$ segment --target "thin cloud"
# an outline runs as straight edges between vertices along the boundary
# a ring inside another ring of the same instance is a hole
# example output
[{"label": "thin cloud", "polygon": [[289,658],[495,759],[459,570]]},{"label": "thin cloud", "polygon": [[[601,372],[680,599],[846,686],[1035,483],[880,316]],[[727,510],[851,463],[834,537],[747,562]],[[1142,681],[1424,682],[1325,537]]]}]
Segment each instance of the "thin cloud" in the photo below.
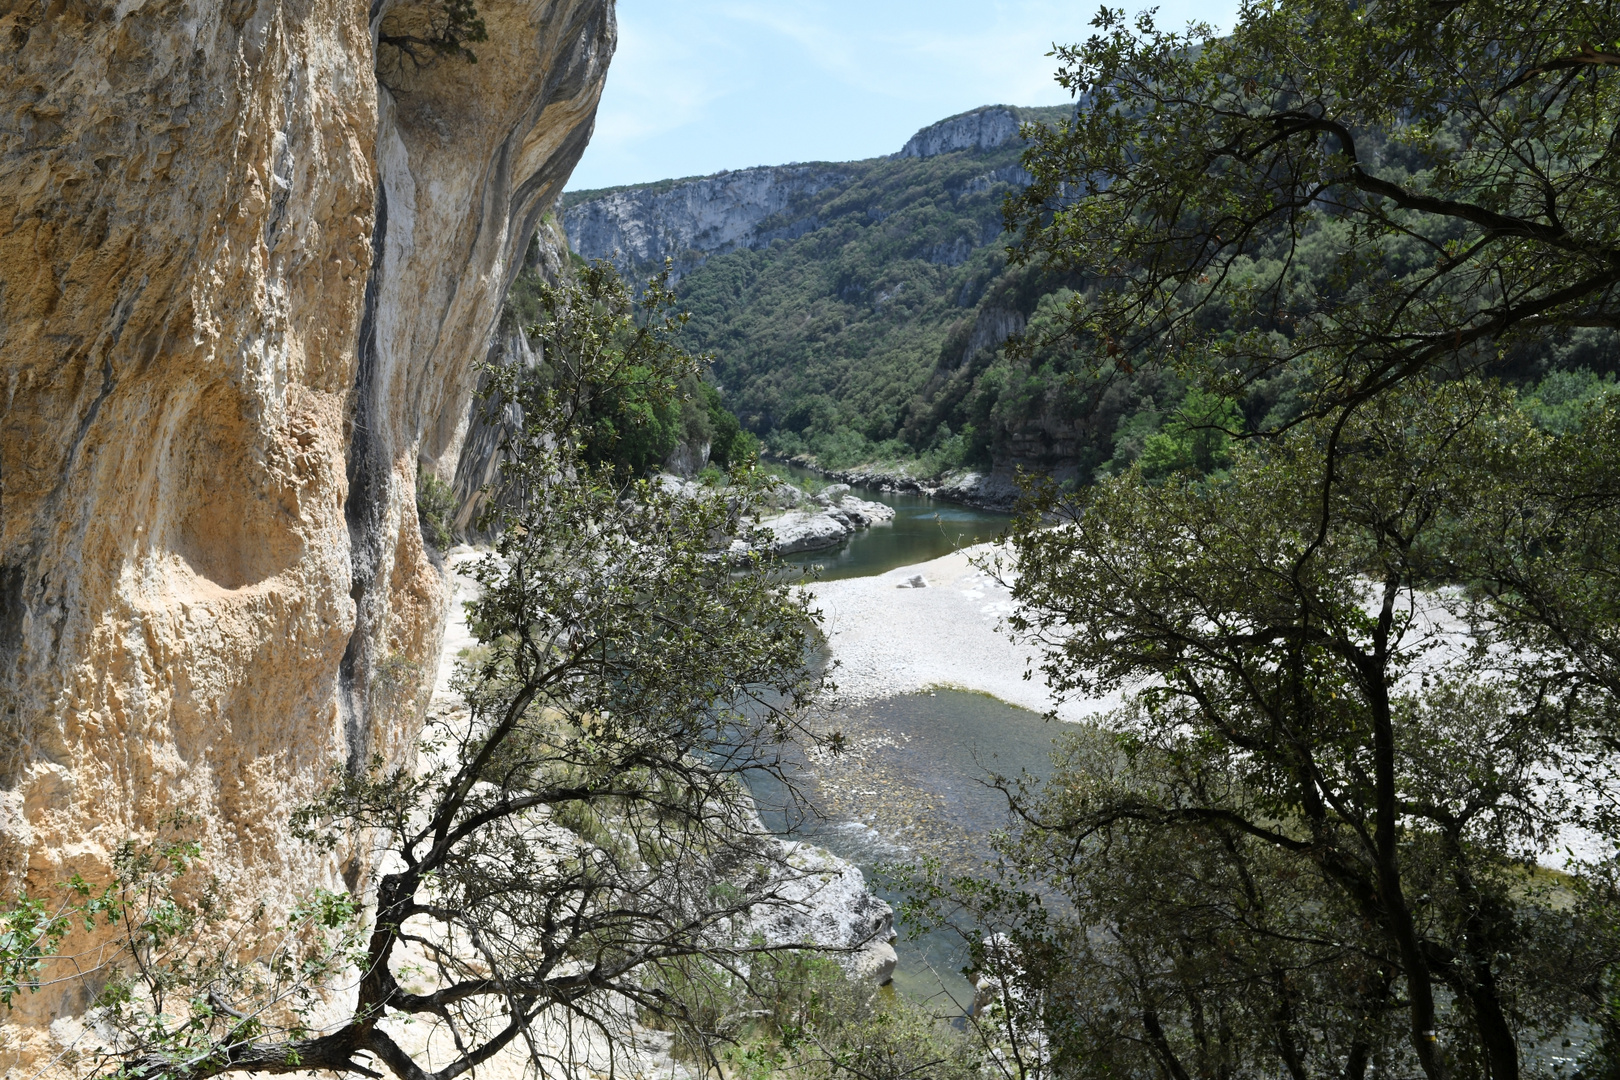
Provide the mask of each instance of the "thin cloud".
[{"label": "thin cloud", "polygon": [[[1046,55],[1055,41],[1079,41],[1090,34],[1091,7],[1066,0],[803,0],[791,5],[775,0],[618,0],[621,45],[610,69],[595,136],[571,184],[574,188],[605,186],[796,160],[846,160],[893,152],[915,129],[980,104],[1058,104],[1068,97],[1053,81],[1054,61]],[[1191,16],[1230,26],[1235,5],[1181,1],[1161,4],[1161,23],[1181,25]]]}]

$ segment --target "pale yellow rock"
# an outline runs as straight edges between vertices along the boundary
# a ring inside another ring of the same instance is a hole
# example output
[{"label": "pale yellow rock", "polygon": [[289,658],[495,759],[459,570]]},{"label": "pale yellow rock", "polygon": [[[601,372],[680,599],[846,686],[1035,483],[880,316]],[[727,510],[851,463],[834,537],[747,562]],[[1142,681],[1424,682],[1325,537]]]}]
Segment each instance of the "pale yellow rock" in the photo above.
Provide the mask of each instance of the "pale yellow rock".
[{"label": "pale yellow rock", "polygon": [[[287,842],[288,812],[323,782],[331,763],[408,754],[437,656],[447,597],[443,574],[423,546],[413,502],[420,467],[450,480],[466,425],[470,392],[516,262],[587,141],[615,34],[611,0],[485,0],[478,6],[491,34],[473,65],[454,58],[377,75],[377,25],[420,16],[404,6],[315,0],[72,0],[0,6],[0,637],[0,896],[48,888],[71,872],[105,876],[109,851],[178,810],[198,815],[226,891],[251,899],[288,894],[337,870]],[[84,1005],[76,992],[23,997],[0,1033],[0,1072],[21,1071],[54,1050],[49,1028]]]}]

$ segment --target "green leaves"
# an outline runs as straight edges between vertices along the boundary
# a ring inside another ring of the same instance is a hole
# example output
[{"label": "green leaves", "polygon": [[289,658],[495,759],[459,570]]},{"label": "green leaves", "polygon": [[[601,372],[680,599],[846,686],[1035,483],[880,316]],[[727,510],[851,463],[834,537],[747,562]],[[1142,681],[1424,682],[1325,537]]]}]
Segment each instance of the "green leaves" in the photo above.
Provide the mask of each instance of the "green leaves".
[{"label": "green leaves", "polygon": [[429,546],[441,552],[448,550],[454,541],[452,529],[453,517],[456,507],[454,493],[451,486],[425,470],[419,469],[417,479],[417,493],[416,498],[418,518],[424,539]]},{"label": "green leaves", "polygon": [[[1045,646],[1047,681],[1062,693],[1127,692],[1129,707],[1100,719],[1113,740],[1074,740],[1047,786],[1010,791],[1021,820],[1005,856],[1015,882],[1059,890],[1077,909],[1068,929],[1039,929],[983,890],[965,892],[1023,936],[1020,948],[1058,956],[1036,973],[1059,1033],[1089,1054],[1145,1040],[1159,1060],[1192,1063],[1217,1050],[1197,1029],[1219,1013],[1245,1047],[1235,1061],[1306,1059],[1327,1052],[1321,1070],[1339,1072],[1360,1052],[1413,1056],[1412,1066],[1437,1075],[1487,1056],[1504,1071],[1520,1044],[1600,1017],[1597,985],[1566,974],[1620,961],[1607,938],[1562,922],[1568,899],[1534,888],[1529,867],[1575,829],[1615,834],[1604,795],[1613,785],[1614,682],[1616,445],[1609,399],[1593,398],[1570,435],[1541,432],[1507,391],[1473,381],[1411,381],[1335,416],[1304,420],[1280,437],[1235,446],[1225,473],[1149,483],[1140,468],[1067,501],[1048,495],[1015,528],[1017,629]],[[1342,996],[1339,969],[1354,970],[1355,995]],[[1098,998],[1119,1005],[1120,1020],[1086,1004]],[[1438,1050],[1421,1033],[1444,1030]]]},{"label": "green leaves", "polygon": [[576,280],[554,285],[543,280],[528,283],[539,319],[525,330],[538,343],[542,362],[536,369],[492,368],[486,390],[491,400],[515,403],[523,409],[524,426],[510,437],[527,443],[569,443],[591,466],[611,466],[614,481],[623,484],[660,465],[679,441],[702,441],[709,411],[699,377],[708,360],[682,351],[677,341],[687,317],[676,309],[668,286],[669,268],[649,280],[637,294],[608,263],[598,261],[579,270]]},{"label": "green leaves", "polygon": [[[10,1007],[18,991],[36,992],[40,987],[40,974],[47,959],[54,956],[60,943],[71,930],[82,910],[69,907],[53,909],[45,900],[23,895],[0,918],[0,1005]],[[84,914],[88,929],[93,924],[89,916]]]},{"label": "green leaves", "polygon": [[1216,393],[1237,397],[1287,372],[1306,379],[1308,409],[1364,398],[1418,372],[1478,367],[1524,336],[1550,327],[1619,326],[1620,234],[1605,209],[1620,175],[1620,156],[1608,137],[1618,116],[1617,70],[1592,64],[1560,81],[1546,65],[1570,54],[1574,24],[1612,37],[1603,9],[1581,4],[1460,3],[1435,12],[1422,2],[1371,7],[1282,0],[1250,7],[1227,38],[1203,26],[1176,33],[1105,10],[1090,41],[1059,50],[1060,79],[1082,102],[1074,120],[1040,129],[1025,161],[1036,182],[1008,205],[1008,222],[1020,233],[1014,257],[1089,275],[1098,287],[1070,304],[1069,332],[1077,343],[1116,341],[1131,353],[1159,359]]}]

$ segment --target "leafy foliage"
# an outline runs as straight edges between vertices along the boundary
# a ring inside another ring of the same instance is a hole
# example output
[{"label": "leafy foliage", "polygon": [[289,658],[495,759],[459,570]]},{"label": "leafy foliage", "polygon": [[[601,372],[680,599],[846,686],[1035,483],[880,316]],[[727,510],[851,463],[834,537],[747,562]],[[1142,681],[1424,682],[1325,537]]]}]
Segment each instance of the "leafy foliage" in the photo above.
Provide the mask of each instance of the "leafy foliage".
[{"label": "leafy foliage", "polygon": [[727,1074],[745,1080],[975,1080],[982,1075],[982,1056],[972,1043],[920,1004],[874,986],[850,981],[835,962],[806,951],[763,958],[749,993],[737,997],[738,1012],[746,1012],[751,1029],[725,1057]]},{"label": "leafy foliage", "polygon": [[[1536,1062],[1535,1048],[1604,1026],[1620,948],[1605,866],[1578,868],[1573,882],[1535,869],[1535,860],[1575,835],[1614,837],[1612,737],[1618,721],[1612,629],[1613,455],[1585,448],[1611,444],[1614,409],[1590,404],[1576,434],[1538,432],[1509,394],[1475,382],[1411,382],[1340,419],[1301,420],[1284,438],[1234,447],[1228,471],[1149,484],[1139,466],[1087,494],[1033,506],[1015,529],[1017,628],[1044,645],[1047,680],[1061,694],[1128,693],[1128,707],[1101,718],[1101,731],[1069,739],[1047,784],[1002,782],[1018,814],[997,881],[922,882],[917,913],[937,920],[963,904],[971,934],[1005,933],[1013,947],[1009,1008],[1047,1041],[1038,1061],[1057,1075],[1277,1073],[1360,1076],[1371,1070],[1446,1076],[1517,1076]],[[1586,519],[1553,524],[1577,488],[1594,501]],[[1605,1052],[1588,1038],[1569,1055],[1600,1066]],[[1461,579],[1474,591],[1435,592],[1436,582]],[[1546,506],[1526,507],[1531,478]]]},{"label": "leafy foliage", "polygon": [[[586,460],[596,465],[611,465],[622,481],[661,468],[678,448],[685,447],[695,459],[701,446],[709,445],[711,458],[723,469],[757,454],[757,442],[742,434],[739,422],[723,404],[717,391],[700,377],[709,358],[699,357],[670,381],[651,378],[648,364],[668,361],[651,356],[656,350],[668,354],[677,350],[676,336],[690,316],[674,313],[675,298],[668,286],[668,268],[650,280],[637,298],[609,263],[594,263],[571,268],[567,284],[553,285],[534,269],[521,273],[507,301],[508,316],[531,328],[552,327],[550,339],[542,333],[534,339],[542,361],[528,377],[544,383],[573,377],[570,372],[585,360],[572,352],[582,347],[597,350],[587,361],[596,365],[602,382],[584,387],[585,398],[568,406],[578,408]],[[612,313],[618,320],[601,342],[566,344],[572,304],[586,305],[593,314]],[[624,357],[635,354],[642,358],[627,366]]]},{"label": "leafy foliage", "polygon": [[[122,926],[116,945],[70,977],[109,981],[93,1018],[117,1033],[83,1063],[131,1077],[200,1078],[230,1072],[389,1071],[405,1080],[457,1075],[510,1048],[539,1071],[584,1063],[612,1072],[627,1026],[639,1016],[671,1026],[712,1064],[724,1033],[676,989],[698,982],[750,984],[750,965],[776,951],[747,938],[750,915],[780,905],[798,873],[757,819],[742,776],[775,775],[791,792],[784,749],[822,683],[807,667],[816,615],[761,555],[740,563],[724,554],[729,537],[748,530],[749,503],[763,483],[740,467],[725,488],[678,496],[646,483],[625,484],[611,460],[592,459],[598,395],[660,394],[696,375],[698,361],[673,347],[656,283],[630,315],[615,303],[624,287],[603,270],[550,291],[536,335],[548,344],[548,376],[503,367],[489,373],[497,394],[522,412],[505,449],[506,504],[496,549],[473,570],[481,589],[468,614],[481,643],[456,674],[468,712],[430,718],[419,763],[338,773],[331,789],[295,816],[296,834],[321,847],[368,851],[375,884],[368,896],[316,894],[277,929],[226,926],[215,889],[188,884],[195,847],[172,847],[119,864],[108,908],[89,890],[53,913],[30,898],[7,915],[6,985],[35,986],[47,961],[62,969],[63,918]],[[407,1019],[444,1030],[454,1055],[430,1074],[397,1037]],[[342,990],[341,1005],[317,1018],[312,1006]]]},{"label": "leafy foliage", "polygon": [[418,517],[423,537],[427,544],[441,552],[447,550],[453,542],[451,523],[455,510],[455,497],[451,486],[425,470],[420,470],[417,479],[417,503]]},{"label": "leafy foliage", "polygon": [[[1095,737],[1072,740],[1048,785],[1004,784],[1018,814],[1000,880],[920,884],[918,915],[938,919],[954,904],[1007,936],[1004,1011],[1045,1042],[1032,1060],[1043,1075],[1422,1074],[1442,1078],[1613,1070],[1614,866],[1572,864],[1561,880],[1534,867],[1574,834],[1612,845],[1616,715],[1616,412],[1601,371],[1612,367],[1620,257],[1606,203],[1614,185],[1616,96],[1613,12],[1607,7],[1483,3],[1350,5],[1284,0],[1245,7],[1234,34],[1171,33],[1105,8],[1090,41],[1059,51],[1063,80],[1083,103],[1072,119],[1039,131],[1025,162],[1035,181],[1007,207],[1016,258],[1081,280],[1015,354],[1071,349],[1081,384],[1154,369],[1186,387],[1180,430],[1160,422],[1129,467],[1088,494],[1045,493],[1014,529],[1016,627],[1043,645],[1047,679],[1058,693],[1128,695]],[[1522,401],[1479,375],[1545,376]]]},{"label": "leafy foliage", "polygon": [[1116,352],[1159,359],[1225,397],[1252,399],[1251,422],[1286,423],[1298,407],[1265,420],[1264,400],[1304,382],[1318,409],[1371,396],[1418,372],[1479,370],[1546,350],[1545,335],[1602,332],[1600,339],[1613,364],[1620,240],[1607,208],[1620,173],[1620,153],[1610,139],[1617,109],[1615,65],[1589,43],[1612,41],[1616,28],[1606,5],[1496,3],[1336,5],[1297,1],[1254,4],[1228,38],[1201,24],[1177,33],[1105,8],[1089,41],[1059,50],[1060,80],[1085,104],[1072,118],[1038,130],[1025,163],[1035,181],[1008,205],[1008,223],[1019,233],[1013,257],[1086,277],[1091,286],[1068,299],[1064,332],[1099,363]]}]

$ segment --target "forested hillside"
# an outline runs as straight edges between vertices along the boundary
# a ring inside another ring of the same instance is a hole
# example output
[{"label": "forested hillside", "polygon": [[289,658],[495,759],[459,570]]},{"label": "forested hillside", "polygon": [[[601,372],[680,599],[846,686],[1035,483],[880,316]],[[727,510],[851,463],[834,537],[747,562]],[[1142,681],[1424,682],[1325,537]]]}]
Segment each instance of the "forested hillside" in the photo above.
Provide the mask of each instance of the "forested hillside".
[{"label": "forested hillside", "polygon": [[[1020,465],[1084,482],[1141,460],[1148,474],[1220,465],[1223,441],[1198,432],[1201,423],[1252,425],[1291,408],[1292,388],[1285,378],[1258,384],[1231,402],[1187,395],[1181,381],[1157,364],[1154,341],[1076,338],[1065,312],[1094,285],[1078,273],[1009,265],[1002,203],[1028,184],[1018,123],[1060,124],[1071,110],[994,107],[951,118],[920,132],[894,157],[745,170],[636,188],[569,193],[563,215],[576,254],[611,258],[626,272],[649,274],[668,256],[675,264],[681,301],[691,312],[689,345],[714,355],[713,377],[727,406],[777,455],[807,457],[831,470],[873,463],[931,477],[959,468]],[[1298,229],[1269,238],[1245,269],[1257,280],[1284,279],[1300,311],[1344,288],[1345,226],[1328,213],[1298,217]],[[1620,360],[1611,330],[1584,328],[1522,346],[1497,367],[1512,382],[1531,385],[1552,369],[1573,372],[1545,389],[1549,402],[1591,393]],[[1379,164],[1400,176],[1405,164],[1398,147],[1367,137]],[[1212,326],[1233,320],[1231,311],[1206,311],[1199,317]],[[1288,338],[1293,328],[1279,323],[1266,331]]]},{"label": "forested hillside", "polygon": [[[986,355],[1021,326],[1035,297],[1006,276],[1001,210],[1003,197],[1024,181],[1017,130],[1019,121],[1054,120],[1067,110],[994,107],[925,128],[895,157],[843,164],[753,170],[623,192],[575,192],[565,197],[565,219],[575,251],[586,257],[611,257],[626,271],[649,273],[667,256],[675,260],[692,346],[715,354],[714,378],[730,408],[778,454],[812,453],[824,466],[843,466],[869,460],[911,458],[928,449],[953,464],[966,458],[963,440],[930,419],[921,404],[941,365],[972,353]],[[620,230],[601,228],[602,205],[616,199]],[[710,208],[729,197],[729,221]]]}]

